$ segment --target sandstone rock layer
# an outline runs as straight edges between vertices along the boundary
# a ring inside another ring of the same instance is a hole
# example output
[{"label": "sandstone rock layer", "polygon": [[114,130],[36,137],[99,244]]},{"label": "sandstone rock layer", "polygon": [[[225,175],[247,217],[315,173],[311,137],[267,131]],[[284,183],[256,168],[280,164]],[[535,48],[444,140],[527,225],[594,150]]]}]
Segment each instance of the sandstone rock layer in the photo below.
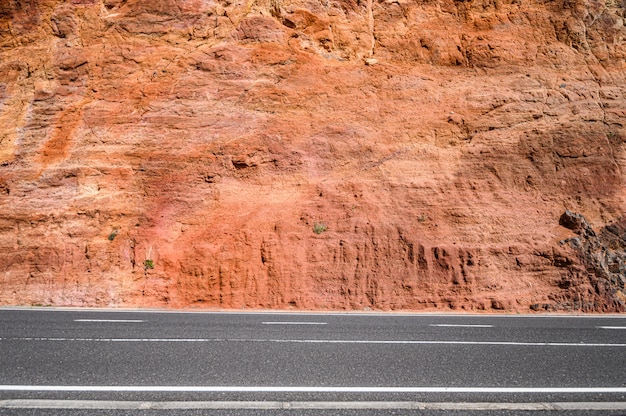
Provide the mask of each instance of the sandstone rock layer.
[{"label": "sandstone rock layer", "polygon": [[624,311],[624,234],[626,147],[626,39],[624,0],[70,0],[6,0],[0,5],[0,304],[311,309],[396,309]]}]

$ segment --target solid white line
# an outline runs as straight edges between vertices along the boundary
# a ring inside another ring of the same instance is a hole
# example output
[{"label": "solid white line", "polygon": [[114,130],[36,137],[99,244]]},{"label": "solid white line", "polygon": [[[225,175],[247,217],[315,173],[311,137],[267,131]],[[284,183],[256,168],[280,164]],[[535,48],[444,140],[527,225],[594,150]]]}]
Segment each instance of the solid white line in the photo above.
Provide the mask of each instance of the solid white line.
[{"label": "solid white line", "polygon": [[453,327],[474,328],[493,328],[493,325],[486,325],[478,324],[474,325],[468,324],[430,324],[431,327]]},{"label": "solid white line", "polygon": [[66,342],[119,342],[123,343],[128,342],[175,342],[192,343],[197,342],[201,343],[206,342],[226,342],[226,339],[222,339],[182,338],[60,338],[48,337],[44,338],[32,337],[30,338],[0,338],[0,340],[23,341],[43,341]]},{"label": "solid white line", "polygon": [[431,387],[390,387],[386,386],[356,387],[328,386],[96,386],[74,385],[0,385],[0,391],[45,392],[170,392],[235,393],[469,393],[529,394],[600,394],[611,393],[622,394],[626,393],[626,387]]},{"label": "solid white line", "polygon": [[598,326],[597,328],[603,329],[614,330],[626,330],[626,326]]},{"label": "solid white line", "polygon": [[396,401],[313,401],[305,402],[255,401],[117,401],[91,400],[60,400],[38,399],[15,399],[11,400],[0,400],[0,408],[11,409],[75,409],[108,410],[183,410],[198,409],[215,410],[219,409],[258,410],[310,409],[315,410],[360,410],[375,409],[379,410],[392,409],[425,410],[469,410],[477,411],[500,410],[524,410],[535,411],[558,410],[626,410],[626,402],[558,402],[516,403],[490,402],[476,403]]},{"label": "solid white line", "polygon": [[382,345],[458,345],[481,346],[517,346],[540,347],[606,347],[621,348],[626,347],[626,343],[585,343],[549,342],[525,342],[503,341],[448,341],[426,340],[352,340],[298,339],[232,339],[210,338],[70,338],[38,337],[18,337],[16,338],[0,338],[0,341],[44,341],[67,342],[155,342],[208,343],[221,342],[244,343],[288,343],[311,344],[359,344]]},{"label": "solid white line", "polygon": [[145,321],[141,320],[121,319],[75,319],[74,322],[94,322],[121,323],[141,323]]},{"label": "solid white line", "polygon": [[282,322],[262,322],[263,325],[325,325],[328,323],[324,322],[307,322],[289,321],[286,321]]}]

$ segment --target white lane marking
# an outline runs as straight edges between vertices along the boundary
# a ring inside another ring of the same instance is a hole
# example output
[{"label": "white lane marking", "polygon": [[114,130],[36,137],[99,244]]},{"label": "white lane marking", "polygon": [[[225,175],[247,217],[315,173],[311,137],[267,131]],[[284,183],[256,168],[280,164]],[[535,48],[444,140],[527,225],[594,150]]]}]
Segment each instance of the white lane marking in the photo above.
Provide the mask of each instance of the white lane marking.
[{"label": "white lane marking", "polygon": [[585,343],[549,342],[524,342],[502,341],[447,341],[425,340],[326,340],[304,339],[246,339],[194,338],[63,338],[41,337],[16,337],[14,338],[0,338],[0,341],[45,341],[68,342],[155,342],[209,343],[220,342],[245,343],[291,343],[314,344],[369,344],[376,345],[380,344],[399,345],[459,345],[482,346],[502,346],[557,347],[626,347],[626,343]]},{"label": "white lane marking", "polygon": [[597,328],[601,329],[616,330],[626,330],[626,326],[598,326]]},{"label": "white lane marking", "polygon": [[289,321],[278,321],[272,322],[268,321],[266,322],[262,322],[263,325],[325,325],[328,323],[324,322],[309,322]]},{"label": "white lane marking", "polygon": [[117,323],[141,323],[145,322],[143,320],[127,319],[75,319],[74,322],[96,322]]},{"label": "white lane marking", "polygon": [[119,386],[53,385],[0,385],[0,391],[45,392],[193,392],[216,393],[471,393],[528,394],[603,394],[610,393],[621,394],[626,393],[626,387],[444,387],[434,386],[412,387],[367,386],[361,387],[327,386],[123,386]]},{"label": "white lane marking", "polygon": [[0,338],[0,341],[42,341],[65,342],[202,342],[200,343],[209,342],[226,342],[231,340],[221,339],[186,338],[72,338],[50,337],[24,337],[20,338]]},{"label": "white lane marking", "polygon": [[468,324],[430,324],[431,327],[453,327],[474,328],[493,328],[493,325],[488,325],[478,324],[474,325]]},{"label": "white lane marking", "polygon": [[173,410],[196,409],[235,409],[272,410],[295,409],[335,410],[396,409],[425,410],[525,410],[535,411],[558,410],[626,410],[626,402],[553,402],[517,403],[491,402],[477,403],[459,402],[374,401],[318,401],[312,402],[276,401],[127,401],[83,400],[16,399],[15,399],[9,400],[0,400],[0,408],[11,409],[87,409],[110,410]]}]

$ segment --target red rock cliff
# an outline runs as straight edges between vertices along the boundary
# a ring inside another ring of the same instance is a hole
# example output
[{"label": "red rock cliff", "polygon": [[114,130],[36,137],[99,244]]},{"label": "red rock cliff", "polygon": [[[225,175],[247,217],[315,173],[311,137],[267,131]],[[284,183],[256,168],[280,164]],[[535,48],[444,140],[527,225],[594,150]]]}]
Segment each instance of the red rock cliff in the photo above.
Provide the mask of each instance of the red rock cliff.
[{"label": "red rock cliff", "polygon": [[0,304],[18,304],[327,309],[624,310],[624,231],[626,148],[626,39],[624,0],[66,0],[4,0],[0,7]]}]

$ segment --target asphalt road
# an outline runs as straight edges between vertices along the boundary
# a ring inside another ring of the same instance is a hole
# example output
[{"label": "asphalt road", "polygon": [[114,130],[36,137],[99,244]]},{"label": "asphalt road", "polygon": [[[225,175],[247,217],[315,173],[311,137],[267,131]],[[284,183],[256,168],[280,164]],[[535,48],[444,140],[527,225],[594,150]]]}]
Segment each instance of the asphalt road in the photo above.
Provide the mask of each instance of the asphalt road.
[{"label": "asphalt road", "polygon": [[462,414],[521,414],[626,415],[626,316],[595,316],[577,317],[501,315],[224,313],[174,313],[139,311],[62,310],[44,309],[0,309],[0,415],[140,415],[255,414],[315,415]]}]

